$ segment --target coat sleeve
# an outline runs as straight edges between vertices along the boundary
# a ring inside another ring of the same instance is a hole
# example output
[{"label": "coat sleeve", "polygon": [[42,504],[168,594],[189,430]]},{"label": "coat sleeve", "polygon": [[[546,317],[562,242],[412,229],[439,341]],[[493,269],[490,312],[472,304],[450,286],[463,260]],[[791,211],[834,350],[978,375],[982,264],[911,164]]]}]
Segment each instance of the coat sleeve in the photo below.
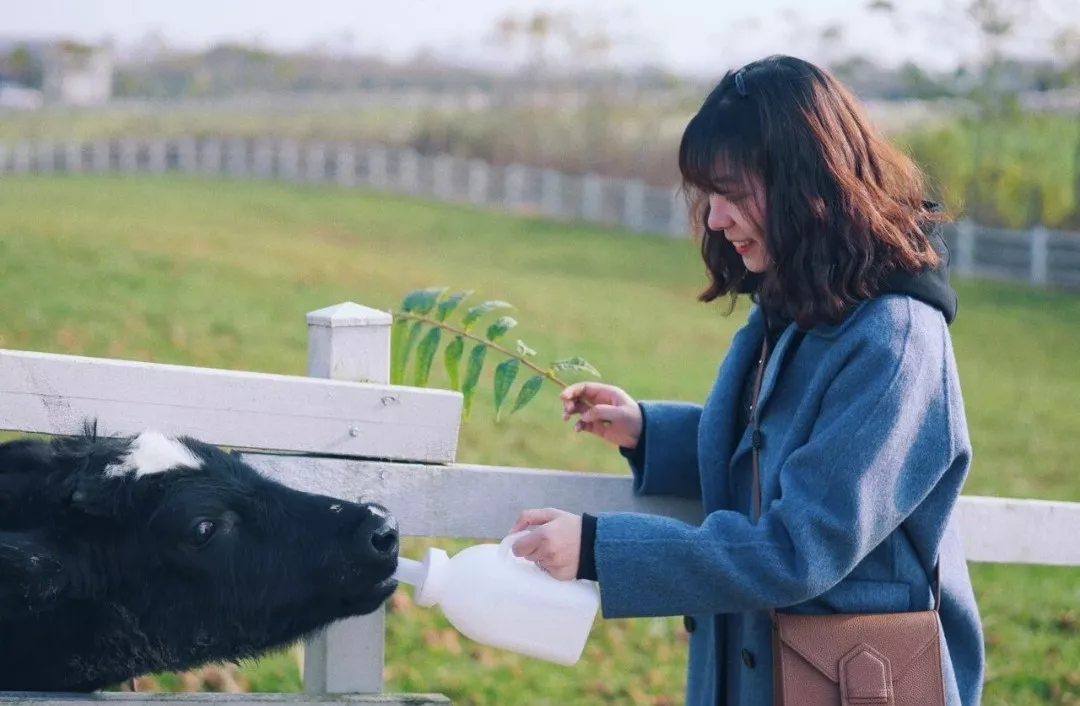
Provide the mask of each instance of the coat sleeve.
[{"label": "coat sleeve", "polygon": [[639,403],[643,418],[643,427],[639,444],[632,450],[621,450],[633,473],[633,491],[640,495],[662,495],[696,499],[701,497],[697,455],[698,430],[702,407],[695,404],[680,402],[659,401]]},{"label": "coat sleeve", "polygon": [[723,510],[710,513],[699,527],[672,518],[632,513],[603,513],[598,516],[594,549],[604,617],[619,617],[738,612],[793,605],[817,596],[836,584],[913,511],[954,463],[962,462],[966,447],[957,452],[953,437],[962,407],[945,368],[947,334],[935,323],[913,327],[908,318],[889,330],[868,334],[846,348],[846,358],[822,396],[819,414],[807,441],[783,461],[780,468],[781,497],[764,508],[756,525],[745,513]]}]

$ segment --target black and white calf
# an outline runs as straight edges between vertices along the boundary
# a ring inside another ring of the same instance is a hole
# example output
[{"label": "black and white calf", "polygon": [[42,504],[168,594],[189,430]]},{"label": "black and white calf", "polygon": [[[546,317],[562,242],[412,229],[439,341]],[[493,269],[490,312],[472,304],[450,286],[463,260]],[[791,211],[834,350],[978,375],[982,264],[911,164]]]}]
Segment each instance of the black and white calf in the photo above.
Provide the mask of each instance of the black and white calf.
[{"label": "black and white calf", "polygon": [[382,507],[300,492],[266,478],[232,454],[190,438],[171,438],[150,431],[132,438],[100,437],[89,427],[85,434],[44,440],[21,439],[0,444],[0,690],[92,691],[150,672],[186,670],[205,663],[241,659],[286,645],[337,620],[374,611],[394,592],[398,544],[396,523]]}]

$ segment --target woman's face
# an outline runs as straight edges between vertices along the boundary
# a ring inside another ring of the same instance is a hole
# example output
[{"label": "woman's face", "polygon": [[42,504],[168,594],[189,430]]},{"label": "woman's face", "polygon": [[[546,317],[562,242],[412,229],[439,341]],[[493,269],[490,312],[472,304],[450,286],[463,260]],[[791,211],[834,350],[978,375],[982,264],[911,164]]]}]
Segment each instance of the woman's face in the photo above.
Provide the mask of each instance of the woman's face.
[{"label": "woman's face", "polygon": [[724,236],[741,257],[748,271],[758,273],[765,271],[769,265],[769,259],[766,251],[764,234],[757,224],[762,223],[763,201],[761,188],[755,184],[752,192],[744,197],[734,198],[728,195],[715,193],[710,194],[708,224],[710,229],[716,231],[724,231]]}]

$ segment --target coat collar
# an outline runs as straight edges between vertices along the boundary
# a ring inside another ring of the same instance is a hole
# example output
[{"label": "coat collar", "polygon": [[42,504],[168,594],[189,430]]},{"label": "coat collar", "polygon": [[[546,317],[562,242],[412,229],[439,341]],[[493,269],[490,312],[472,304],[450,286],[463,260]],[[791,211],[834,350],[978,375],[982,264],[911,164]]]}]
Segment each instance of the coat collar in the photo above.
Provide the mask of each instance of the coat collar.
[{"label": "coat collar", "polygon": [[[736,406],[741,403],[741,395],[730,394],[730,390],[741,390],[745,375],[751,375],[760,357],[761,344],[766,331],[765,314],[759,305],[752,304],[746,324],[733,338],[721,372],[723,387],[720,393],[723,404],[722,417],[728,425],[727,429],[734,429]],[[763,414],[778,383],[780,374],[796,334],[799,330],[796,324],[789,323],[779,337],[767,360],[757,405],[759,414]],[[868,302],[857,303],[843,320],[836,324],[816,326],[804,331],[805,335],[827,340],[835,339],[851,326],[859,313]],[[749,453],[751,449],[751,436],[748,430],[732,439],[733,451],[731,458],[732,465],[738,462],[743,454]]]},{"label": "coat collar", "polygon": [[[763,312],[756,304],[749,314],[747,325],[732,342],[731,357],[733,362],[732,375],[732,385],[740,390],[745,375],[753,375],[761,354],[761,344],[766,332],[766,324]],[[766,365],[757,403],[758,414],[762,414],[767,407],[770,397],[775,390],[784,361],[790,350],[792,342],[799,328],[792,322],[786,326],[770,352]],[[751,436],[748,429],[735,439],[735,446],[731,459],[732,465],[736,464],[742,456],[751,451]],[[829,338],[836,336],[847,323],[846,320],[833,327],[818,327],[808,330],[806,334]],[[733,420],[736,411],[734,405],[740,403],[741,397],[734,395],[726,419]]]}]

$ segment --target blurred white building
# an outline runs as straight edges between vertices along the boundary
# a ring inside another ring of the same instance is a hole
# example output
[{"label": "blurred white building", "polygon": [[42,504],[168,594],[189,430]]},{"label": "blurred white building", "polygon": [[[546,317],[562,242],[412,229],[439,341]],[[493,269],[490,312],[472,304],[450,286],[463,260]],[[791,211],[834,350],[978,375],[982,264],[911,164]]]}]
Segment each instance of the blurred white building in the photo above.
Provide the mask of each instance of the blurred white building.
[{"label": "blurred white building", "polygon": [[108,103],[113,94],[114,56],[110,47],[90,45],[61,39],[23,39],[16,37],[0,37],[0,106],[26,107],[35,100],[29,92],[35,92],[42,104],[84,106]]},{"label": "blurred white building", "polygon": [[112,95],[114,63],[112,52],[106,47],[96,47],[63,42],[48,45],[44,59],[43,96],[47,103],[82,106],[108,103]]}]

